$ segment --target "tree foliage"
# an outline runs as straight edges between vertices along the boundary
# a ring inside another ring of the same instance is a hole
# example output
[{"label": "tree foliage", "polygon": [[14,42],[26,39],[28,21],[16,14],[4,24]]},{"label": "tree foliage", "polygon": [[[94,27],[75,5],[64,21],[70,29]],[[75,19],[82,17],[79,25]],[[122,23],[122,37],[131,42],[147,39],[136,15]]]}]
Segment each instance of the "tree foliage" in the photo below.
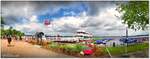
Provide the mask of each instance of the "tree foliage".
[{"label": "tree foliage", "polygon": [[[12,28],[14,27],[11,27],[8,29],[1,28],[0,34],[2,37],[8,35],[22,37],[20,36],[26,35],[24,33],[15,29]],[[1,20],[0,18],[1,23],[1,27],[3,27],[5,24],[4,19],[1,15]]]},{"label": "tree foliage", "polygon": [[141,30],[147,29],[147,25],[149,24],[149,6],[147,5],[149,5],[148,1],[128,1],[130,2],[121,3],[119,4],[118,11],[123,13],[123,16],[122,14],[121,18],[124,22],[123,23],[127,24],[129,28],[137,30],[143,29]]},{"label": "tree foliage", "polygon": [[1,17],[0,22],[1,20],[1,24],[5,24],[4,21],[3,17]]},{"label": "tree foliage", "polygon": [[2,37],[7,35],[16,36],[20,37],[20,39],[22,35],[23,37],[24,33],[22,32],[12,28],[11,26],[9,29],[1,29],[1,33],[0,33]]},{"label": "tree foliage", "polygon": [[5,22],[4,21],[3,17],[1,17],[0,21],[1,23],[0,22],[1,25],[2,30],[4,27]]}]

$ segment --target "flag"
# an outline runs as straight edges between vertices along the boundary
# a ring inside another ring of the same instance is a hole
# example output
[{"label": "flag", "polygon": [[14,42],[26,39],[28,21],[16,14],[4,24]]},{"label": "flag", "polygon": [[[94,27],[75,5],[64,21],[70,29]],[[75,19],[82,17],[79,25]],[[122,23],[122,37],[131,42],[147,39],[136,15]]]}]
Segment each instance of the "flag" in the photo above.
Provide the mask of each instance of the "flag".
[{"label": "flag", "polygon": [[44,25],[47,25],[45,26],[50,25],[50,22],[47,18],[44,22]]}]

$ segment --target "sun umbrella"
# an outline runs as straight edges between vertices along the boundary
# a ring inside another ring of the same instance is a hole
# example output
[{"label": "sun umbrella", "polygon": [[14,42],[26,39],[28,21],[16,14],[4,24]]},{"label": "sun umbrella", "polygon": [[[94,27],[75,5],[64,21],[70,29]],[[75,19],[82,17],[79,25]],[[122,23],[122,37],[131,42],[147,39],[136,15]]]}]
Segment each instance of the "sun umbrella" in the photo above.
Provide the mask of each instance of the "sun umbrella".
[{"label": "sun umbrella", "polygon": [[103,40],[96,40],[96,44],[102,44],[103,42]]}]

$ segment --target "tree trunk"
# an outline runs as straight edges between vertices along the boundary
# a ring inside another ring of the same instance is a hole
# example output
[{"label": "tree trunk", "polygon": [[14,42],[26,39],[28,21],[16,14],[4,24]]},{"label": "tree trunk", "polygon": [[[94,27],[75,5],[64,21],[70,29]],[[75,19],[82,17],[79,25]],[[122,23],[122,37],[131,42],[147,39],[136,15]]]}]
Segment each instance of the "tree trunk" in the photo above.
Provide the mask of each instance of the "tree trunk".
[{"label": "tree trunk", "polygon": [[19,39],[22,40],[22,38],[23,37],[19,36]]},{"label": "tree trunk", "polygon": [[37,44],[39,44],[39,38],[35,38],[37,39]]},{"label": "tree trunk", "polygon": [[41,37],[40,39],[40,44],[42,45],[43,44],[42,39]]}]

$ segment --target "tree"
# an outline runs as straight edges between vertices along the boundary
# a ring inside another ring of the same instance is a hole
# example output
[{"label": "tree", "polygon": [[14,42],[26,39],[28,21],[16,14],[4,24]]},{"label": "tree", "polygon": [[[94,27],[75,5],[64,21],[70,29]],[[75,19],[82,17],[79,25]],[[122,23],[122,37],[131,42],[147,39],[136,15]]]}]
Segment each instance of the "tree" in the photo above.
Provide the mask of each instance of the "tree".
[{"label": "tree", "polygon": [[3,17],[1,17],[0,22],[1,20],[1,24],[5,24]]},{"label": "tree", "polygon": [[38,38],[39,36],[40,40],[40,44],[43,44],[42,37],[44,34],[43,32],[39,32]]},{"label": "tree", "polygon": [[123,23],[127,24],[129,28],[137,30],[143,29],[141,30],[147,29],[147,25],[149,24],[149,6],[147,5],[149,5],[148,1],[128,1],[130,2],[121,3],[117,4],[120,6],[116,9],[120,12],[124,14],[121,16],[121,18],[124,22]]},{"label": "tree", "polygon": [[13,30],[12,32],[13,27],[10,27],[7,31],[6,29],[6,34],[9,35],[13,36],[11,35],[13,35]]},{"label": "tree", "polygon": [[20,32],[14,29],[12,31],[13,35],[15,38],[16,41],[17,39],[17,33]]},{"label": "tree", "polygon": [[16,41],[18,36],[20,41],[21,39],[22,41],[22,36],[25,34],[23,32],[13,29],[12,32],[13,35],[16,39]]},{"label": "tree", "polygon": [[[42,32],[36,32],[35,35],[37,39],[37,44],[42,44],[43,43],[42,40],[42,36],[45,34]],[[40,43],[39,41],[40,38]]]},{"label": "tree", "polygon": [[4,30],[4,26],[3,25],[5,24],[3,19],[2,16],[0,20],[1,22],[1,36],[4,32],[2,31]]},{"label": "tree", "polygon": [[14,30],[11,26],[9,29],[1,29],[1,36],[3,37],[7,35],[9,35],[14,36],[17,41],[17,38],[18,36],[21,41],[22,39],[22,35],[23,37],[24,33],[15,29]]},{"label": "tree", "polygon": [[19,31],[18,34],[20,40],[22,40],[22,36],[25,34]]},{"label": "tree", "polygon": [[1,29],[1,34],[0,32],[1,36],[0,34],[1,38],[5,38],[4,37],[6,33],[4,32],[7,32],[3,29]]},{"label": "tree", "polygon": [[4,29],[4,25],[5,23],[3,18],[2,15],[0,20],[1,22],[1,29],[0,27],[1,31],[0,32],[1,36],[0,37],[4,38],[5,33]]}]

